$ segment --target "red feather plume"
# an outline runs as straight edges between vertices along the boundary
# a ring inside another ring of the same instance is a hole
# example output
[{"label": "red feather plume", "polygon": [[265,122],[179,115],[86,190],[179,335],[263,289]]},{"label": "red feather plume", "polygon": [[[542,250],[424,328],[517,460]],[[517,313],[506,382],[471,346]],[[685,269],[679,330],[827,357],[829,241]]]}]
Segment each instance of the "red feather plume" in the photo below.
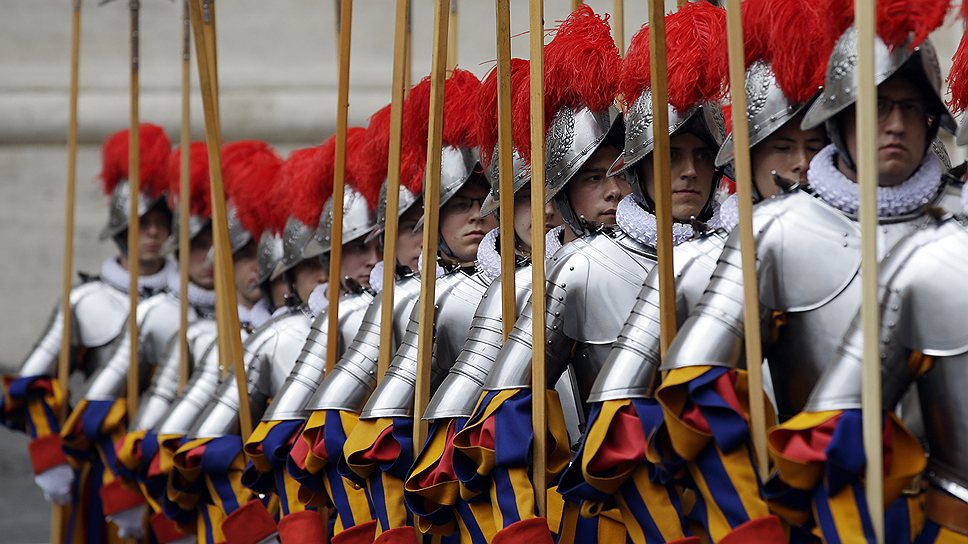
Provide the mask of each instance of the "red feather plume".
[{"label": "red feather plume", "polygon": [[[203,142],[192,142],[189,147],[189,195],[190,201],[189,205],[191,215],[204,218],[211,217],[210,169],[207,144]],[[180,147],[170,154],[168,171],[168,189],[173,198],[180,195],[180,169],[182,148]]]},{"label": "red feather plume", "polygon": [[788,98],[795,103],[803,103],[810,99],[824,83],[827,62],[836,42],[837,36],[831,36],[823,30],[827,24],[813,0],[786,0],[770,2],[774,8],[768,30],[768,50],[763,59],[770,63],[778,84]]},{"label": "red feather plume", "polygon": [[[677,11],[666,16],[666,42],[669,53],[667,63],[669,102],[678,110],[687,110],[702,101],[719,100],[725,96],[728,71],[725,10],[704,2],[689,2]],[[622,67],[619,90],[626,107],[630,106],[651,85],[650,68],[649,33],[648,25],[644,25],[633,38]]]},{"label": "red feather plume", "polygon": [[[374,162],[374,157],[369,155],[366,143],[368,131],[361,127],[348,128],[346,147],[346,183],[361,193],[365,198],[370,209],[376,209],[379,198],[380,189],[384,180],[384,176],[375,177],[371,175],[373,169],[370,165]],[[386,161],[384,157],[382,170],[386,172]]]},{"label": "red feather plume", "polygon": [[[951,0],[877,0],[877,34],[891,48],[902,46],[913,32],[912,47],[917,47],[927,39],[930,33],[942,25],[946,14],[950,7]],[[824,15],[835,17],[831,30],[835,40],[854,22],[854,6],[852,0],[821,0],[818,6]]]},{"label": "red feather plume", "polygon": [[224,145],[222,149],[222,160],[223,178],[226,197],[235,207],[242,226],[256,239],[270,225],[268,199],[272,192],[273,185],[282,160],[268,144],[254,140],[244,140]]},{"label": "red feather plume", "polygon": [[613,40],[606,16],[599,16],[589,7],[583,4],[558,26],[555,36],[545,48],[544,54],[545,72],[545,128],[549,128],[556,112],[565,107],[577,108],[584,105],[593,111],[602,111],[608,108],[614,100],[618,89],[618,79],[621,72],[621,58]]},{"label": "red feather plume", "polygon": [[[498,142],[498,93],[497,68],[491,70],[482,83],[478,97],[477,118],[478,133],[477,144],[480,150],[482,163],[485,168],[489,167],[493,154]],[[530,116],[530,95],[526,92],[522,98],[516,94],[516,89],[520,88],[523,79],[526,88],[529,81],[528,73],[529,67],[529,61],[518,58],[511,58],[512,125],[512,139],[517,146],[517,140],[513,135],[515,124],[523,121],[529,132]],[[525,135],[530,148],[530,132]],[[523,107],[519,104],[523,101]]]},{"label": "red feather plume", "polygon": [[[963,112],[968,108],[968,34],[963,32],[962,38],[956,51],[952,59],[952,67],[947,80],[951,97],[949,105],[956,114]],[[962,4],[960,12],[960,16],[964,21],[968,22],[968,0],[964,0]]]},{"label": "red feather plume", "polygon": [[[160,196],[168,187],[167,171],[171,145],[163,129],[158,125],[143,123],[139,126],[140,189],[142,193],[154,198]],[[100,177],[104,194],[110,195],[119,183],[129,178],[129,129],[124,129],[113,134],[105,141],[102,151],[102,170]]]},{"label": "red feather plume", "polygon": [[322,156],[328,143],[330,157],[332,155],[335,142],[332,137],[324,145],[294,150],[279,168],[277,184],[278,188],[273,199],[273,206],[278,217],[294,216],[306,225],[317,225],[324,203],[332,193],[332,175],[325,176],[323,171]]}]

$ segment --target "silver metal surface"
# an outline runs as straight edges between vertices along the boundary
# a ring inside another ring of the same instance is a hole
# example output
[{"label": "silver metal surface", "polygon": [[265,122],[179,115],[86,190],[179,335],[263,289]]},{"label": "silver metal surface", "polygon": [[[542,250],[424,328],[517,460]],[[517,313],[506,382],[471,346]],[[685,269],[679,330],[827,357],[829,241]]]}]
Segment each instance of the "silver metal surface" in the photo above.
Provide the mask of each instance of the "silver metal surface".
[{"label": "silver metal surface", "polygon": [[[499,187],[500,181],[499,154],[496,146],[489,166],[484,172],[491,188],[481,207],[481,215],[486,216],[498,211],[499,205]],[[530,182],[531,172],[528,162],[521,156],[516,148],[512,148],[512,192],[516,193]]]},{"label": "silver metal surface", "polygon": [[964,116],[957,132],[956,144],[960,146],[968,146],[968,116]]},{"label": "silver metal surface", "polygon": [[[106,363],[114,344],[119,338],[126,325],[129,305],[128,295],[98,280],[93,280],[76,285],[71,289],[70,300],[73,314],[72,325],[72,346],[87,348],[86,358],[103,358]],[[22,377],[54,374],[63,335],[63,316],[58,303],[57,309],[48,324],[47,328],[18,369],[15,376]]]},{"label": "silver metal surface", "polygon": [[[117,184],[109,197],[108,221],[99,233],[99,240],[105,240],[115,236],[127,229],[130,210],[130,184],[126,180]],[[164,202],[164,196],[152,198],[141,192],[138,201],[138,216],[141,217],[155,206]]]},{"label": "silver metal surface", "polygon": [[[474,175],[480,171],[480,166],[476,148],[472,149],[445,145],[441,150],[440,206],[443,207]],[[416,226],[418,229],[423,223],[422,215]],[[423,185],[426,187],[426,171]]]},{"label": "silver metal surface", "polygon": [[[330,410],[340,410],[359,413],[376,386],[377,367],[380,348],[382,297],[377,296],[370,305],[363,318],[358,332],[344,354],[337,363],[332,373],[323,380],[306,405],[307,411]],[[405,336],[411,313],[416,305],[420,290],[420,276],[411,274],[397,281],[394,290],[394,305],[392,313],[393,345],[392,351],[396,352]]]},{"label": "silver metal surface", "polygon": [[261,284],[270,280],[277,266],[282,260],[284,252],[282,238],[266,229],[262,234],[257,247],[258,277],[258,283]]},{"label": "silver metal surface", "polygon": [[[139,302],[137,309],[138,332],[139,383],[147,385],[149,370],[161,362],[162,356],[170,342],[180,329],[180,300],[169,292],[163,292]],[[127,378],[130,368],[131,345],[130,336],[125,327],[125,334],[122,335],[117,348],[106,365],[100,368],[90,380],[83,398],[92,401],[107,401],[114,400],[126,394]],[[195,319],[196,313],[190,310],[188,319]]]},{"label": "silver metal surface", "polygon": [[[161,417],[155,428],[158,435],[175,435],[184,436],[189,432],[215,393],[221,378],[222,369],[220,361],[216,331],[211,335],[207,345],[200,344],[201,350],[192,354],[195,364],[190,378],[184,390],[171,404],[165,415]],[[243,339],[247,335],[243,329]]]},{"label": "silver metal surface", "polygon": [[[760,203],[754,211],[764,348],[769,363],[779,416],[782,421],[802,410],[813,388],[828,365],[836,359],[837,349],[860,305],[859,256],[860,231],[857,223],[819,199],[799,191],[781,195]],[[663,370],[701,365],[739,367],[743,359],[743,293],[738,231],[734,231],[728,240],[708,288],[672,343],[662,366]],[[879,226],[878,251],[881,258],[903,237],[929,221],[926,216],[916,214],[883,220]],[[773,331],[773,316],[782,316],[783,326]]]},{"label": "silver metal surface", "polygon": [[[431,399],[422,417],[426,420],[445,418],[470,417],[478,400],[487,376],[494,364],[503,344],[502,307],[502,280],[499,276],[488,286],[471,322],[469,333],[455,362]],[[531,296],[532,286],[532,268],[529,262],[515,271],[515,306],[518,313],[522,312]]]},{"label": "silver metal surface", "polygon": [[[658,268],[653,268],[636,298],[635,304],[593,385],[588,401],[593,402],[631,398],[651,398],[657,385],[660,360],[660,313]],[[682,324],[705,290],[725,244],[726,234],[721,231],[680,244],[673,249],[673,263],[676,285],[676,297],[677,323]]]},{"label": "silver metal surface", "polygon": [[238,215],[237,209],[234,205],[228,204],[226,213],[231,252],[233,255],[240,250],[253,240],[252,235],[243,227]]},{"label": "silver metal surface", "polygon": [[[180,363],[180,350],[179,341],[176,335],[169,343],[166,354],[152,377],[151,383],[141,398],[135,418],[129,429],[137,431],[154,428],[166,415],[172,403],[178,395],[178,382]],[[210,318],[204,318],[193,321],[186,329],[189,349],[189,368],[195,368],[195,359],[200,359],[206,348],[214,342],[217,334],[217,326],[215,320]]]},{"label": "silver metal surface", "polygon": [[[822,94],[807,111],[800,126],[806,130],[831,120],[839,113],[857,101],[857,29],[852,26],[840,36],[828,62],[824,88]],[[875,84],[879,85],[903,68],[909,68],[923,78],[930,88],[931,96],[924,97],[941,111],[940,126],[952,134],[957,130],[956,122],[946,106],[943,94],[941,69],[936,50],[928,38],[918,47],[911,50],[910,44],[890,49],[878,35],[875,39]]]},{"label": "silver metal surface", "polygon": [[[384,232],[386,224],[387,200],[387,196],[388,186],[386,180],[382,185],[377,208],[376,221],[377,225],[366,238],[366,242],[370,242]],[[405,187],[401,185],[399,189],[398,216],[402,216],[407,211],[415,204],[421,201],[421,196],[415,194]]]},{"label": "silver metal surface", "polygon": [[299,263],[303,258],[303,251],[315,232],[315,227],[310,226],[303,223],[298,219],[291,216],[286,223],[282,235],[282,244],[283,252],[281,260],[278,262],[269,277],[270,281],[276,279]]},{"label": "silver metal surface", "polygon": [[545,176],[545,202],[549,202],[567,183],[595,151],[605,138],[618,115],[617,111],[612,107],[600,112],[593,112],[586,107],[575,109],[566,107],[556,112],[548,130],[545,142],[546,159]]},{"label": "silver metal surface", "polygon": [[[652,152],[654,145],[654,127],[651,90],[646,90],[633,103],[624,116],[625,128],[625,144],[621,154],[609,170],[610,176],[627,170]],[[680,112],[670,105],[668,107],[669,133],[672,137],[684,128],[690,128],[695,124],[699,134],[703,134],[714,143],[717,148],[721,146],[726,134],[725,120],[721,106],[713,102],[704,102],[684,112]],[[633,183],[633,189],[640,198],[644,198],[643,189]]]},{"label": "silver metal surface", "polygon": [[[369,234],[376,226],[376,216],[374,210],[370,210],[364,196],[348,184],[345,188],[343,203],[344,209],[342,239],[342,243],[346,244]],[[305,245],[302,255],[303,259],[313,258],[330,251],[333,222],[333,211],[334,201],[331,197],[324,205],[319,223],[312,237]]]},{"label": "silver metal surface", "polygon": [[[304,340],[304,344],[291,370],[279,389],[270,392],[273,400],[262,417],[263,421],[273,421],[303,419],[309,415],[306,405],[324,379],[327,352],[328,312],[324,312],[313,320],[310,331]],[[369,291],[343,295],[339,301],[339,314],[337,358],[341,357],[361,328],[368,310],[375,298]],[[272,369],[274,385],[279,381],[275,376],[284,369],[281,365]]]},{"label": "silver metal surface", "polygon": [[[430,387],[432,395],[456,359],[460,347],[467,336],[474,313],[484,294],[487,286],[481,273],[470,274],[462,270],[456,270],[436,280],[435,295],[434,343],[431,366],[431,382]],[[384,417],[412,417],[417,367],[419,316],[419,304],[415,303],[405,334],[386,374],[366,403],[361,413],[361,419],[370,419]]]},{"label": "silver metal surface", "polygon": [[[568,364],[573,366],[582,401],[587,398],[597,374],[604,364],[611,346],[617,338],[634,305],[637,294],[656,261],[655,249],[639,244],[618,229],[581,238],[566,245],[550,259],[547,270],[546,315],[546,361],[549,387],[556,382]],[[532,320],[532,306],[529,302],[524,308],[485,383],[484,390],[495,390],[530,387],[531,382]]]},{"label": "silver metal surface", "polygon": [[[747,97],[747,118],[749,126],[749,147],[754,147],[801,112],[808,104],[793,104],[778,85],[770,65],[762,60],[757,60],[747,68],[745,76],[745,89]],[[716,157],[715,165],[720,168],[732,161],[735,155],[734,141],[731,132],[726,138]]]},{"label": "silver metal surface", "polygon": [[[272,318],[249,336],[243,344],[245,376],[248,382],[249,401],[254,422],[260,419],[274,391],[278,390],[294,364],[300,348],[310,329],[310,318],[305,312],[297,310]],[[236,374],[231,374],[220,383],[214,395],[189,433],[190,438],[211,438],[239,433],[239,398]]]}]

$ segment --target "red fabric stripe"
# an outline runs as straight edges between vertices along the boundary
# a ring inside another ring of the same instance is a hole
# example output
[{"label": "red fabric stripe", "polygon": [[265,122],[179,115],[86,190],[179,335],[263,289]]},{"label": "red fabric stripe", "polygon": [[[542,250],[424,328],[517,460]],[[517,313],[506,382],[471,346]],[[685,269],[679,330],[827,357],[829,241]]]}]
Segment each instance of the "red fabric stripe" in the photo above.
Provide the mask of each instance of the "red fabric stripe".
[{"label": "red fabric stripe", "polygon": [[283,517],[280,521],[278,526],[279,538],[282,544],[298,543],[313,544],[326,544],[326,530],[319,512],[311,510],[303,510]]},{"label": "red fabric stripe", "polygon": [[34,474],[39,474],[58,465],[67,463],[67,459],[62,448],[62,441],[60,436],[56,434],[52,434],[32,440],[29,445],[29,452]]},{"label": "red fabric stripe", "polygon": [[331,544],[372,544],[373,542],[376,529],[376,521],[372,520],[347,529],[332,537]]},{"label": "red fabric stripe", "polygon": [[440,458],[433,468],[419,477],[416,484],[421,488],[428,488],[439,483],[457,480],[453,463],[454,454],[453,439],[455,433],[453,421],[448,425],[447,436],[443,452]]},{"label": "red fabric stripe", "polygon": [[190,536],[185,533],[181,532],[175,522],[165,516],[161,511],[152,515],[149,522],[154,535],[159,544],[165,544]]},{"label": "red fabric stripe", "polygon": [[118,512],[139,506],[145,502],[141,493],[127,488],[123,486],[120,480],[115,480],[111,482],[103,485],[100,489],[100,496],[102,500],[104,516],[108,516]]},{"label": "red fabric stripe", "polygon": [[782,447],[778,449],[784,457],[805,463],[822,462],[826,461],[826,451],[830,443],[841,416],[839,415],[828,420],[819,426],[799,431],[791,431],[781,428],[774,431],[777,439],[783,441]]},{"label": "red fabric stripe", "polygon": [[602,443],[588,464],[588,468],[590,472],[598,473],[631,463],[643,461],[646,459],[646,439],[639,419],[632,404],[619,409],[610,423],[606,436]]},{"label": "red fabric stripe", "polygon": [[[310,450],[306,440],[296,440],[290,452],[290,457],[299,469],[305,471],[306,469],[305,460]],[[322,450],[324,454],[326,450]]]},{"label": "red fabric stripe", "polygon": [[370,448],[360,453],[359,459],[376,463],[381,462],[393,462],[400,456],[400,445],[392,436],[392,424],[379,435]]},{"label": "red fabric stripe", "polygon": [[221,527],[227,543],[238,544],[255,544],[277,532],[276,523],[263,505],[259,500],[255,499],[250,501],[236,510],[222,521]]}]

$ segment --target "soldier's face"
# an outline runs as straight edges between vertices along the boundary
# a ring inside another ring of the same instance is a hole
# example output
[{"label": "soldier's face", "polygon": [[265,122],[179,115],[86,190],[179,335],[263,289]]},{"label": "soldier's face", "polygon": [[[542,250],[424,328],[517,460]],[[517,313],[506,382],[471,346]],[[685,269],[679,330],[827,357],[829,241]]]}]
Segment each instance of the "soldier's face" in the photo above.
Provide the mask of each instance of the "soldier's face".
[{"label": "soldier's face", "polygon": [[250,308],[262,298],[262,292],[258,283],[258,271],[257,248],[255,243],[250,242],[233,255],[233,267],[235,283],[239,304]]},{"label": "soldier's face", "polygon": [[612,176],[607,175],[608,169],[620,154],[619,150],[608,144],[599,147],[564,187],[569,201],[577,215],[597,224],[615,225],[617,207],[622,198],[631,193],[631,187],[623,173]]},{"label": "soldier's face", "polygon": [[471,182],[466,184],[440,209],[439,226],[441,235],[457,260],[462,263],[472,262],[476,260],[478,247],[485,234],[497,226],[496,220],[493,216],[481,217],[480,208],[489,190],[484,184]]},{"label": "soldier's face", "polygon": [[161,252],[165,240],[169,237],[171,228],[171,214],[157,205],[140,217],[139,224],[139,262],[150,268],[156,267],[163,259]]},{"label": "soldier's face", "polygon": [[326,268],[322,260],[317,258],[303,260],[293,268],[294,286],[301,301],[308,301],[311,293],[317,286],[326,282],[328,277]]},{"label": "soldier's face", "polygon": [[803,184],[806,184],[806,174],[810,161],[826,144],[826,138],[822,127],[817,127],[806,131],[799,129],[803,114],[798,114],[769,136],[750,150],[754,184],[763,199],[776,195],[777,187],[773,177],[774,172],[783,178]]},{"label": "soldier's face", "polygon": [[422,231],[419,229],[415,231],[414,230],[422,212],[422,207],[415,204],[408,209],[399,219],[396,252],[396,260],[400,265],[408,267],[413,271],[417,271],[419,257],[422,250]]},{"label": "soldier's face", "polygon": [[[898,77],[893,77],[878,86],[878,118],[877,133],[879,186],[895,186],[905,181],[916,171],[928,148],[928,131],[932,123],[937,123],[925,112],[925,98],[920,89],[911,81]],[[845,122],[844,127],[846,144],[852,157],[857,161],[857,129],[854,107],[845,112]],[[850,179],[856,179],[856,173],[844,171]]]},{"label": "soldier's face", "polygon": [[[684,222],[699,216],[708,201],[713,188],[715,150],[696,135],[689,133],[675,135],[670,138],[670,161],[672,213],[675,221]],[[651,152],[642,163],[641,173],[646,181],[646,191],[651,200],[656,201],[655,182],[653,171],[653,156]]]},{"label": "soldier's face", "polygon": [[368,288],[370,272],[382,256],[379,251],[379,240],[375,238],[367,243],[363,237],[343,245],[340,265],[341,279],[349,278]]},{"label": "soldier's face", "polygon": [[188,273],[191,282],[205,289],[214,289],[214,273],[213,266],[208,257],[213,241],[211,229],[207,227],[191,239],[189,252]]},{"label": "soldier's face", "polygon": [[[532,225],[531,210],[531,198],[530,183],[514,194],[514,230],[522,250],[530,254]],[[562,224],[563,220],[557,210],[553,200],[544,205],[544,216],[543,233],[547,232],[553,228]]]}]

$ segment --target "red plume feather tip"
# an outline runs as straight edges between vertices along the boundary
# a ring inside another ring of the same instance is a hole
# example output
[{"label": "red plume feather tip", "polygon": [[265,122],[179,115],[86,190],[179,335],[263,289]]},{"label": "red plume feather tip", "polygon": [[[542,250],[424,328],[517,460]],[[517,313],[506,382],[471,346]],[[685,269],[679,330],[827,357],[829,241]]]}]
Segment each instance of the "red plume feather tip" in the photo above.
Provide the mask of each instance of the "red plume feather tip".
[{"label": "red plume feather tip", "polygon": [[778,84],[788,98],[795,103],[803,103],[810,99],[824,83],[827,62],[836,42],[837,36],[830,36],[823,31],[825,26],[824,15],[818,11],[815,2],[811,0],[787,0],[779,2],[774,0],[767,44],[768,50],[764,58],[771,65]]},{"label": "red plume feather tip", "polygon": [[[951,4],[951,0],[879,0],[876,7],[877,29],[878,36],[891,48],[903,46],[913,34],[912,47],[917,47],[927,39],[930,33],[942,25]],[[854,21],[855,16],[853,2],[848,0],[822,0],[818,5],[820,12],[833,19],[832,31],[836,40]]]},{"label": "red plume feather tip", "polygon": [[512,118],[512,142],[514,147],[526,162],[530,166],[531,152],[531,142],[530,127],[531,123],[530,78],[530,62],[526,60],[520,60],[516,63],[512,62],[511,86]]},{"label": "red plume feather tip", "polygon": [[[691,2],[665,17],[667,50],[676,54],[668,56],[667,63],[669,102],[678,110],[684,111],[703,101],[717,101],[725,96],[728,71],[725,10],[704,2]],[[633,37],[622,67],[619,91],[627,108],[650,87],[650,69],[649,30],[648,25],[644,25]]]},{"label": "red plume feather tip", "polygon": [[[279,188],[273,199],[273,205],[277,214],[285,217],[294,216],[306,225],[313,226],[317,224],[325,201],[332,194],[332,174],[328,176],[329,182],[326,186],[321,157],[325,145],[294,150],[280,167],[278,184]],[[329,154],[333,153],[331,145]],[[333,142],[332,138],[327,142]]]},{"label": "red plume feather tip", "polygon": [[273,185],[282,160],[268,144],[254,140],[244,140],[224,145],[222,149],[222,160],[223,178],[226,196],[235,207],[242,226],[254,237],[258,237],[272,222],[269,216],[267,201],[272,192]]},{"label": "red plume feather tip", "polygon": [[558,110],[566,107],[577,108],[584,106],[595,112],[606,110],[612,103],[616,95],[621,67],[621,58],[615,45],[606,16],[599,16],[589,7],[583,4],[558,26],[555,36],[545,48],[544,54],[545,72],[545,113],[546,131]]},{"label": "red plume feather tip", "polygon": [[473,73],[462,69],[454,69],[445,84],[442,141],[444,145],[466,148],[477,147],[477,118],[475,114],[481,83]]},{"label": "red plume feather tip", "polygon": [[[211,211],[210,170],[207,144],[202,141],[191,143],[189,147],[189,185],[190,211],[191,215],[204,218],[210,217]],[[180,147],[170,154],[168,171],[168,189],[173,198],[180,195],[180,169],[182,148]]]},{"label": "red plume feather tip", "polygon": [[[477,144],[480,150],[482,164],[485,168],[489,167],[493,154],[498,142],[498,95],[497,72],[495,67],[487,76],[482,84],[478,99],[477,119],[478,127],[478,135]],[[527,145],[530,150],[530,96],[528,87],[529,81],[528,75],[529,61],[518,58],[511,58],[512,129],[512,140],[515,146],[520,150],[519,142],[522,137],[527,141]],[[520,136],[515,136],[514,127],[523,123],[525,133]],[[519,97],[516,90],[521,88],[522,80],[525,88],[525,94]]]},{"label": "red plume feather tip", "polygon": [[[368,130],[361,127],[348,128],[346,148],[346,183],[361,193],[364,197],[370,209],[376,209],[382,184],[385,176],[372,176],[373,168],[369,166],[374,162],[374,158],[368,154],[367,138]],[[382,161],[384,173],[386,169],[386,159]]]},{"label": "red plume feather tip", "polygon": [[[154,199],[164,193],[168,185],[168,168],[171,145],[163,129],[158,125],[142,123],[139,127],[140,190]],[[104,194],[110,195],[118,185],[129,178],[129,131],[125,129],[117,132],[108,137],[102,149],[102,170],[100,177]]]},{"label": "red plume feather tip", "polygon": [[667,50],[676,53],[668,57],[668,77],[669,103],[679,111],[685,111],[704,101],[718,101],[724,97],[727,89],[728,71],[726,20],[725,10],[704,2],[688,3],[676,12],[666,16],[666,34]]},{"label": "red plume feather tip", "polygon": [[426,77],[410,89],[404,102],[403,111],[403,128],[401,151],[401,184],[416,194],[421,194],[423,183],[423,175],[426,161],[429,118],[430,90],[430,78]]},{"label": "red plume feather tip", "polygon": [[951,97],[949,104],[953,111],[957,114],[965,111],[968,107],[968,34],[963,34],[959,46],[952,59],[952,67],[947,80]]}]

